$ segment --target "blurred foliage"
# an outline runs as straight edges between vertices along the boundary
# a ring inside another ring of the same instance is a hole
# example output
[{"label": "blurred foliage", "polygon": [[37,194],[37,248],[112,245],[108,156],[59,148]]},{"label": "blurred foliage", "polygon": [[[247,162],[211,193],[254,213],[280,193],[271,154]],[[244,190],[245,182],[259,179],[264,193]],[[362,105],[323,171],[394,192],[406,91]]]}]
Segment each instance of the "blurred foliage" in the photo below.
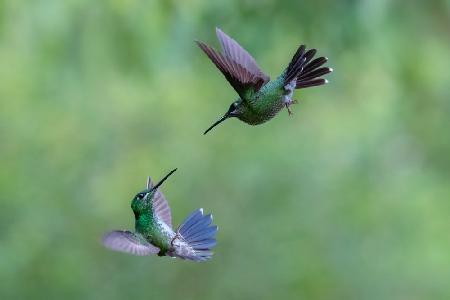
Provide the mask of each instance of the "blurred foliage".
[{"label": "blurred foliage", "polygon": [[[317,1],[235,0],[231,1],[55,0],[0,0],[0,299],[415,299],[450,299],[450,132],[450,1]],[[213,27],[220,27],[250,51],[265,71],[273,77],[282,71],[301,42],[329,57],[329,65],[335,68],[326,87],[296,91],[296,98],[301,100],[290,118],[285,111],[270,122],[255,128],[231,119],[206,136],[201,134],[228,106],[237,95],[193,41],[197,38],[217,46]],[[134,227],[130,198],[144,186],[147,175],[157,179],[176,166],[180,169],[163,187],[177,225],[192,210],[201,206],[214,213],[215,221],[220,227],[214,260],[203,264],[156,257],[133,257],[105,250],[98,241],[105,230]]]}]

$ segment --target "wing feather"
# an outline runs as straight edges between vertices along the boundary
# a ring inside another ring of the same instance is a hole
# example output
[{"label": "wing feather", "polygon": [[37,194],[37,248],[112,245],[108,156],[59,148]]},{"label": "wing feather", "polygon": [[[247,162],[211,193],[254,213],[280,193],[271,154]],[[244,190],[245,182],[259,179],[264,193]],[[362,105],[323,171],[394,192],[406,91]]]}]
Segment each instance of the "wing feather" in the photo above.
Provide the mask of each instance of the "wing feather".
[{"label": "wing feather", "polygon": [[196,42],[199,46],[222,73],[243,100],[245,96],[248,90],[258,91],[262,85],[268,82],[270,78],[262,72],[251,55],[236,42],[220,30],[221,29],[216,28],[216,32],[222,49],[222,54],[202,42],[198,41]]},{"label": "wing feather", "polygon": [[[162,193],[158,188],[155,193],[153,197],[153,210],[157,217],[163,221],[165,223],[171,227],[172,227],[171,210],[169,204]],[[147,181],[147,188],[149,189],[153,187],[154,185],[150,178],[150,176]]]},{"label": "wing feather", "polygon": [[218,28],[216,28],[216,34],[221,46],[223,54],[227,56],[235,62],[243,67],[256,77],[262,78],[265,82],[269,81],[269,77],[261,71],[254,58],[242,47],[233,39],[226,34]]},{"label": "wing feather", "polygon": [[148,243],[142,235],[128,231],[123,231],[117,230],[106,233],[103,237],[102,242],[105,247],[112,250],[126,253],[139,256],[144,256],[159,253],[160,249]]}]

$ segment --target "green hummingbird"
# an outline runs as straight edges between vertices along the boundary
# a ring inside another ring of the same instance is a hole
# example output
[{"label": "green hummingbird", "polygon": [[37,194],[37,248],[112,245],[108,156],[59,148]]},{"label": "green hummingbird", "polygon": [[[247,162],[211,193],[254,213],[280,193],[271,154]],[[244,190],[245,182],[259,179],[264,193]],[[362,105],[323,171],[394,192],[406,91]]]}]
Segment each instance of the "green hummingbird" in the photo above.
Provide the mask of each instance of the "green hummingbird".
[{"label": "green hummingbird", "polygon": [[320,77],[333,71],[330,67],[322,67],[327,61],[327,57],[319,57],[312,60],[316,53],[316,49],[306,50],[306,45],[300,45],[288,66],[281,75],[274,80],[270,80],[269,76],[263,73],[252,56],[235,41],[216,27],[216,34],[222,49],[221,54],[201,41],[195,41],[199,46],[222,73],[240,97],[232,103],[225,114],[204,132],[205,134],[228,118],[235,117],[244,122],[251,125],[261,124],[271,119],[285,106],[291,115],[289,106],[298,102],[292,99],[293,90],[326,84],[327,80]]},{"label": "green hummingbird", "polygon": [[171,215],[171,211],[169,206],[163,195],[158,189],[167,178],[178,169],[174,169],[155,185],[151,181],[150,177],[148,177],[146,189],[136,194],[132,200],[131,207],[135,216],[135,231],[116,230],[106,233],[103,237],[102,241],[104,246],[112,250],[140,256],[152,255],[176,257],[201,262],[209,259],[213,256],[211,250],[216,244],[215,237],[218,227],[212,224],[212,214],[204,215],[201,208],[194,211],[188,216],[176,230],[172,230]]}]

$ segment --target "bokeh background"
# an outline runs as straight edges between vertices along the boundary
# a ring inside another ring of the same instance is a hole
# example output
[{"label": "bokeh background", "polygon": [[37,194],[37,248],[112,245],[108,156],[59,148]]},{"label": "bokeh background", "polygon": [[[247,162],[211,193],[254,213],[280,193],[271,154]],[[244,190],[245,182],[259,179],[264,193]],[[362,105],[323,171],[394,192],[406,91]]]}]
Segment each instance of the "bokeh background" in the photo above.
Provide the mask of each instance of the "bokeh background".
[{"label": "bokeh background", "polygon": [[[197,1],[153,1],[119,0],[99,1],[3,0],[0,5],[0,299],[420,299],[450,299],[450,1],[283,1],[273,0]],[[263,69],[274,78],[282,71],[301,42],[318,49],[336,71],[328,76],[330,85],[295,92],[299,101],[291,118],[285,111],[270,122],[255,128],[230,119],[205,137],[201,134],[229,105],[237,95],[192,40],[199,39],[218,47],[213,27],[219,26],[251,52]],[[174,223],[178,225],[187,214],[199,207],[212,212],[220,229],[214,259],[204,264],[154,257],[134,257],[105,250],[98,241],[106,230],[134,228],[130,200],[144,186],[147,175],[157,179],[176,166],[180,169],[162,188],[172,208]]]}]

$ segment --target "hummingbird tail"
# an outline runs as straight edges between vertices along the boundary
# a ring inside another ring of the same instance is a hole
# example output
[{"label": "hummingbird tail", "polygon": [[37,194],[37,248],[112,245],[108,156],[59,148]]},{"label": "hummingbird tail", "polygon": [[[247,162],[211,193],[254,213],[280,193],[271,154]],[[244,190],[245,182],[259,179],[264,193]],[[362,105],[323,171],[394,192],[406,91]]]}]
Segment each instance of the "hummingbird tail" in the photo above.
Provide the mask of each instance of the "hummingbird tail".
[{"label": "hummingbird tail", "polygon": [[319,57],[313,60],[312,59],[315,55],[317,51],[316,49],[310,49],[306,51],[306,45],[301,45],[297,50],[285,72],[284,79],[284,84],[285,86],[291,83],[296,78],[296,89],[309,87],[322,85],[327,83],[327,80],[320,77],[333,71],[332,68],[326,67],[320,67],[329,60],[325,57]]},{"label": "hummingbird tail", "polygon": [[216,225],[211,225],[212,221],[212,214],[203,215],[203,209],[198,209],[190,214],[177,229],[177,233],[181,235],[184,241],[188,243],[190,247],[192,247],[193,251],[182,258],[198,261],[204,261],[210,259],[213,254],[211,250],[216,244],[215,236],[218,229]]},{"label": "hummingbird tail", "polygon": [[323,57],[319,57],[309,62],[305,62],[304,66],[301,71],[297,77],[296,85],[296,89],[309,87],[318,86],[325,84],[329,81],[320,77],[332,72],[333,69],[329,67],[321,67],[326,63],[329,58]]}]

